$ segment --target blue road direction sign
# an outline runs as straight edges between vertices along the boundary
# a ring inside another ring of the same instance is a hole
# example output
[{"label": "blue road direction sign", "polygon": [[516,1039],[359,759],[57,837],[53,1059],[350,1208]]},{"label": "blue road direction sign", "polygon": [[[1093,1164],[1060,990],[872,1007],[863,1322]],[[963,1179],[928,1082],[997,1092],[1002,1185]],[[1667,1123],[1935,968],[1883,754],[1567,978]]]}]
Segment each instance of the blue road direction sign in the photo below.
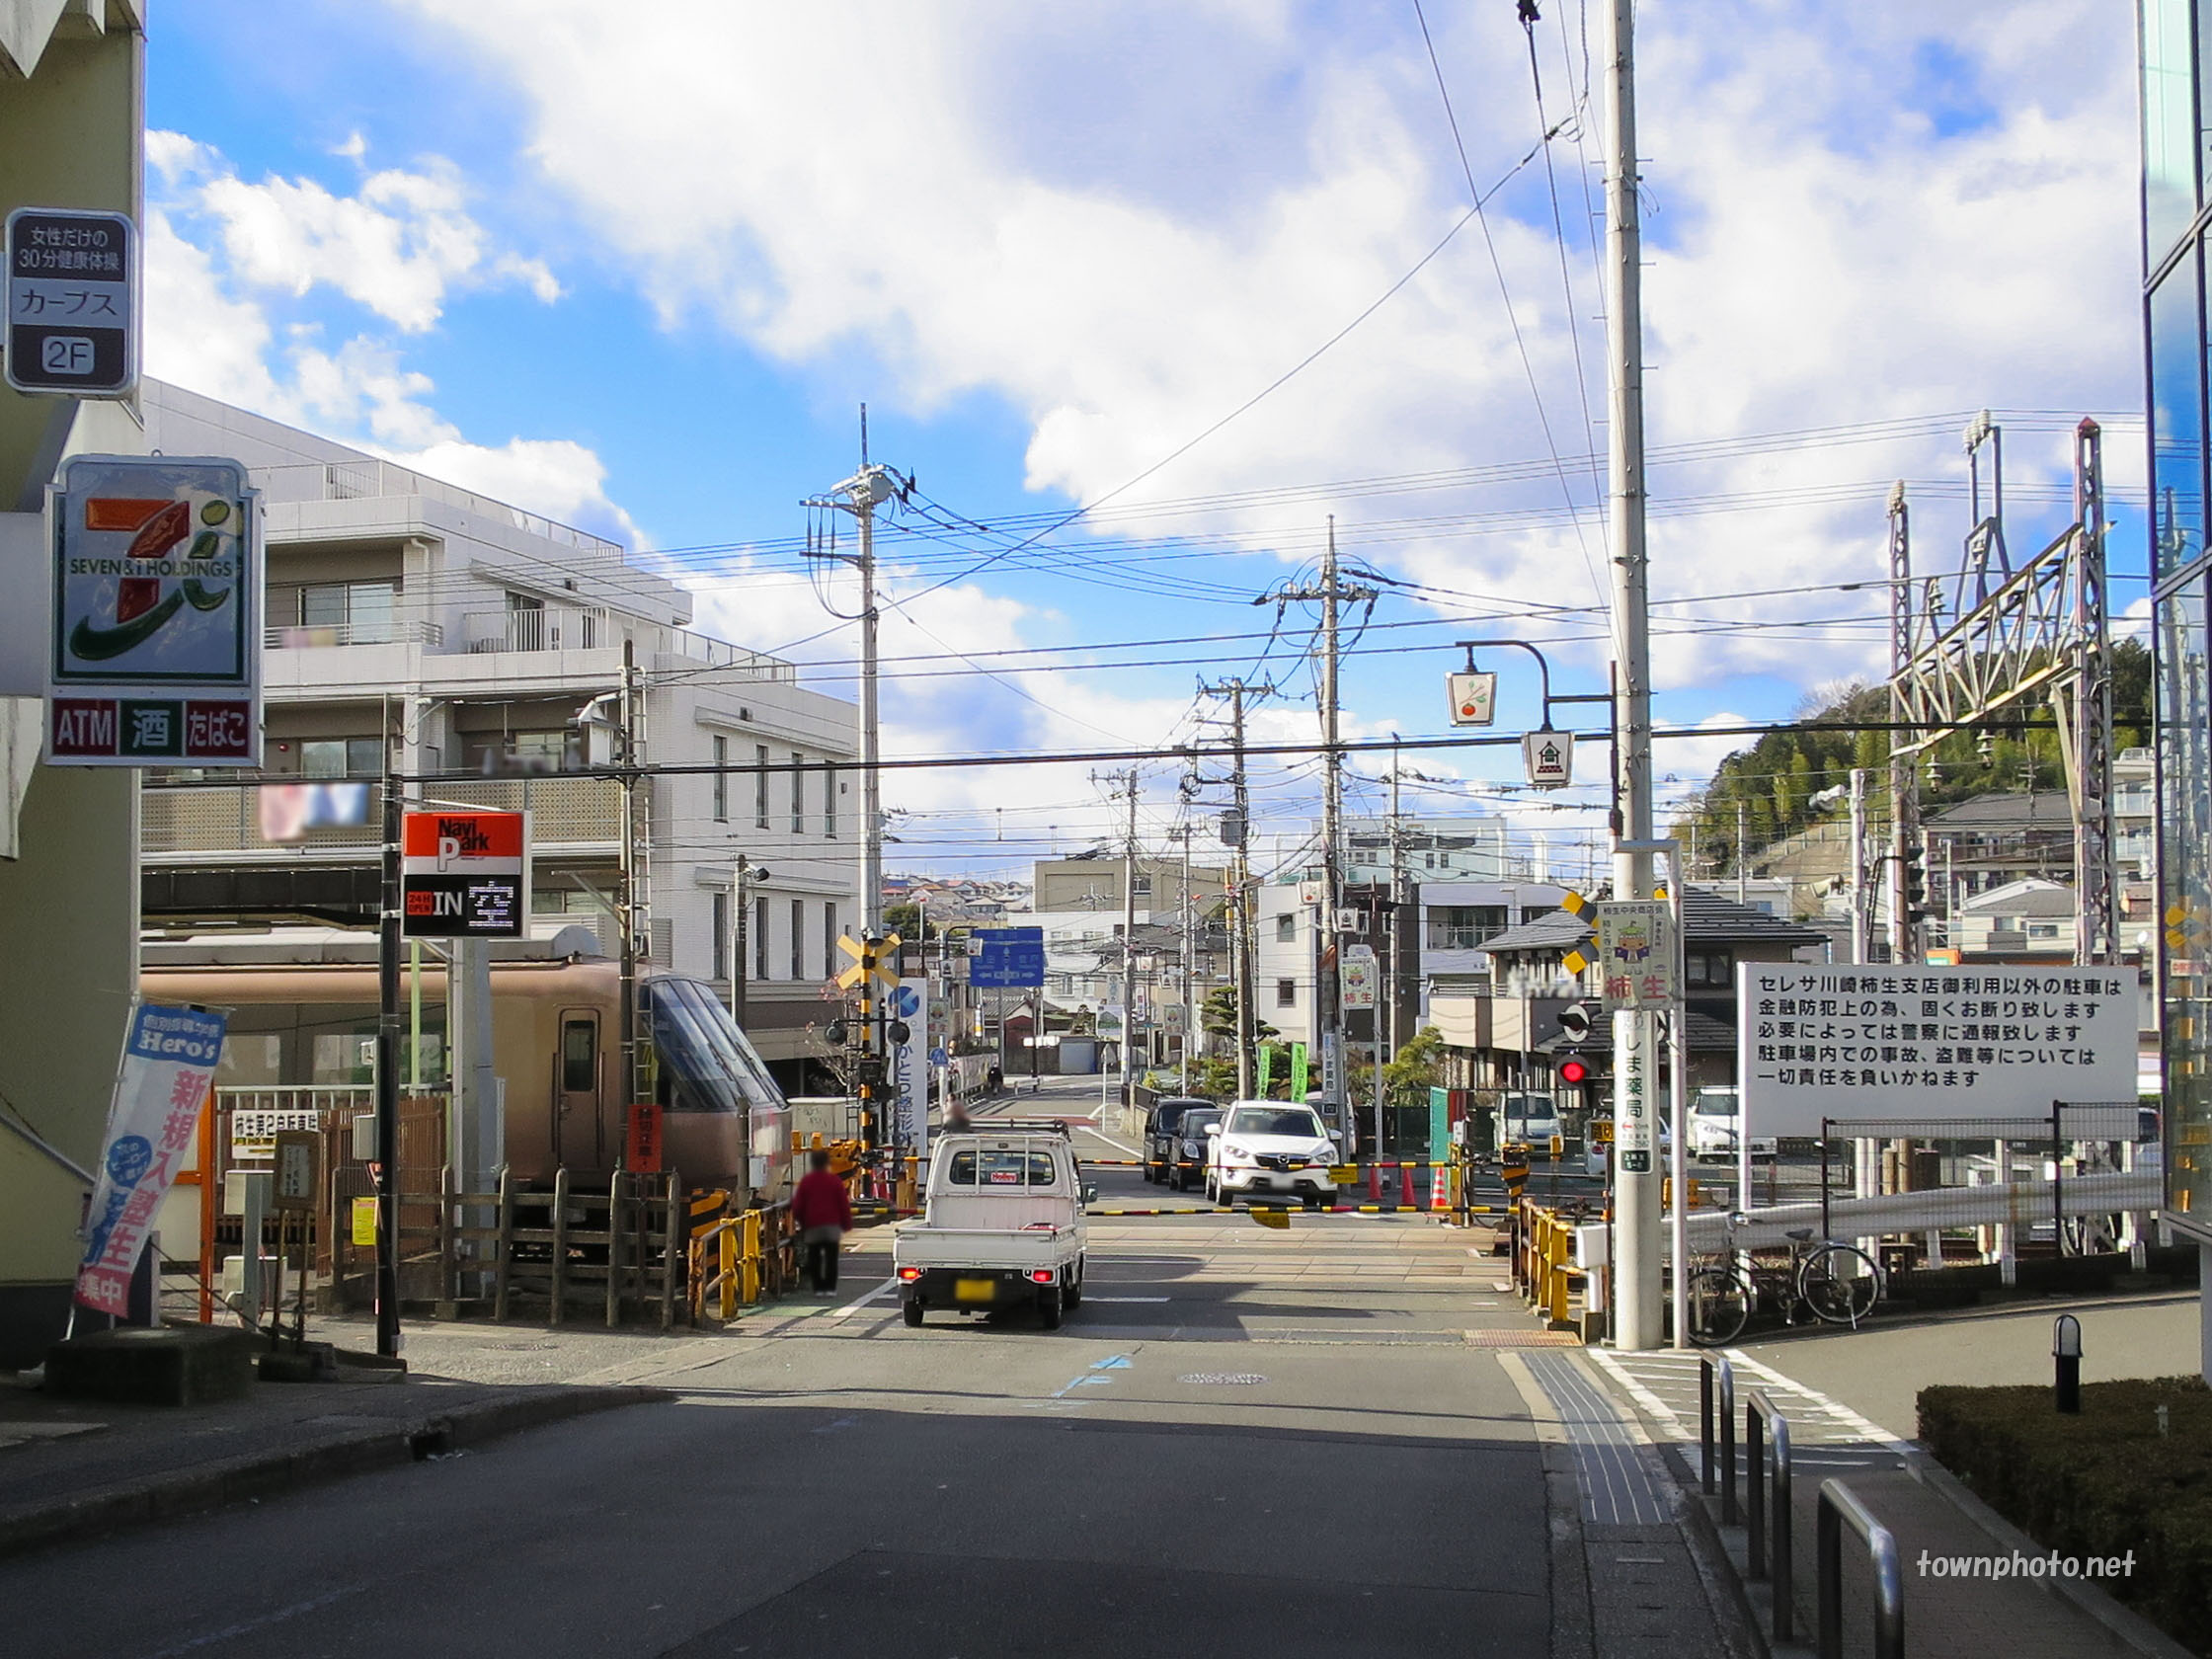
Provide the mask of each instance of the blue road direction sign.
[{"label": "blue road direction sign", "polygon": [[138,239],[132,219],[123,213],[26,206],[10,212],[5,225],[6,382],[20,392],[111,399],[128,397],[138,380]]},{"label": "blue road direction sign", "polygon": [[973,935],[981,950],[970,959],[969,984],[974,987],[1005,988],[1041,988],[1045,980],[1045,947],[1042,927],[976,929]]}]

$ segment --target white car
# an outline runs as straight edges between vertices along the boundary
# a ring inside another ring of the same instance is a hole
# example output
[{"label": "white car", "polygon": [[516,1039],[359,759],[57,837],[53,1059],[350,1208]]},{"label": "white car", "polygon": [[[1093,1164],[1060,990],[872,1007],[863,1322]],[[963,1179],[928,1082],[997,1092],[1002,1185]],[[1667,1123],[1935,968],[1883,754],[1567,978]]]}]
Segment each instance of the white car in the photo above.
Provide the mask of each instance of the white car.
[{"label": "white car", "polygon": [[1526,1145],[1534,1150],[1548,1153],[1553,1140],[1563,1133],[1555,1101],[1548,1095],[1526,1093],[1508,1093],[1501,1099],[1499,1111],[1499,1138],[1502,1144]]},{"label": "white car", "polygon": [[[1692,1158],[1733,1160],[1737,1154],[1742,1120],[1739,1089],[1732,1086],[1698,1088],[1690,1102],[1690,1151]],[[1775,1138],[1754,1138],[1750,1146],[1753,1158],[1774,1158],[1778,1147]]]},{"label": "white car", "polygon": [[1310,1106],[1243,1099],[1230,1104],[1220,1122],[1206,1127],[1209,1147],[1205,1181],[1208,1200],[1226,1206],[1239,1197],[1279,1196],[1299,1199],[1310,1206],[1327,1206],[1336,1195],[1331,1169],[1339,1154],[1319,1116]]}]

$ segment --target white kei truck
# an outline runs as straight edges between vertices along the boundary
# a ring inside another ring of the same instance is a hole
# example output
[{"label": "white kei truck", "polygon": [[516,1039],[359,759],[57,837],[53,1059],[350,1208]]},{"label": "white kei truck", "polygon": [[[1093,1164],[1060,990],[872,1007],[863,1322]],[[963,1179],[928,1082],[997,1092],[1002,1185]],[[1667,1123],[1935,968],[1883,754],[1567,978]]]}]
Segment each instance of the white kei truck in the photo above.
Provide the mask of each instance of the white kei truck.
[{"label": "white kei truck", "polygon": [[894,1263],[907,1326],[919,1327],[933,1308],[975,1315],[1033,1306],[1044,1329],[1056,1329],[1081,1299],[1087,1230],[1083,1207],[1096,1193],[1084,1187],[1066,1129],[1051,1127],[945,1133],[932,1147],[922,1216],[894,1228]]}]

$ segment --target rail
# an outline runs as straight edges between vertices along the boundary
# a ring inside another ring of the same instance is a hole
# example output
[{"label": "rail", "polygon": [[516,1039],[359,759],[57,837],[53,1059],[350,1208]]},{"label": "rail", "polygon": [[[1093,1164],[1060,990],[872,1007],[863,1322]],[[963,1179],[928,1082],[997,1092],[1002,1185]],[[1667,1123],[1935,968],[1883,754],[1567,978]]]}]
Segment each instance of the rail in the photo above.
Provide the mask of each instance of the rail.
[{"label": "rail", "polygon": [[1816,1648],[1820,1659],[1843,1659],[1842,1533],[1847,1524],[1865,1543],[1873,1575],[1874,1609],[1873,1659],[1904,1659],[1903,1578],[1895,1539],[1841,1479],[1831,1477],[1821,1483],[1817,1516],[1818,1627]]},{"label": "rail", "polygon": [[[1745,1424],[1748,1576],[1769,1578],[1773,1592],[1772,1635],[1776,1643],[1791,1640],[1793,1633],[1792,1586],[1793,1582],[1792,1458],[1789,1422],[1761,1387],[1746,1392]],[[1771,1484],[1767,1462],[1770,1455],[1773,1461]],[[1769,1446],[1762,1447],[1762,1428]],[[1771,1496],[1773,1507],[1770,1521],[1768,1505]]]},{"label": "rail", "polygon": [[1524,1200],[1517,1208],[1515,1274],[1525,1302],[1542,1316],[1551,1329],[1573,1328],[1569,1305],[1572,1290],[1586,1282],[1586,1271],[1575,1263],[1575,1225],[1558,1213]]},{"label": "rail", "polygon": [[[1708,1495],[1714,1491],[1716,1466],[1722,1498],[1722,1525],[1735,1525],[1738,1518],[1734,1411],[1735,1390],[1732,1367],[1727,1358],[1704,1352],[1700,1357],[1699,1393],[1701,1462],[1700,1469],[1701,1490]],[[1715,1461],[1716,1418],[1719,1456]]]}]

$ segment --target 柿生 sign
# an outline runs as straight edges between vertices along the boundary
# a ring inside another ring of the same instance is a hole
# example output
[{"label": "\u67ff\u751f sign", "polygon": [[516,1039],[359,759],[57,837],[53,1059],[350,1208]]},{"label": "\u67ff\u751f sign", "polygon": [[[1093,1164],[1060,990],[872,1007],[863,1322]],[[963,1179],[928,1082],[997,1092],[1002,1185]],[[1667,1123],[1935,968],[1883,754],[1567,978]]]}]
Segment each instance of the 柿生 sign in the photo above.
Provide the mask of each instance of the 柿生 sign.
[{"label": "\u67ff\u751f sign", "polygon": [[102,1154],[82,1235],[87,1241],[74,1292],[81,1304],[119,1316],[127,1313],[130,1280],[155,1214],[179,1167],[187,1161],[222,1050],[225,1017],[198,1009],[142,1004],[132,1017],[104,1137]]}]

